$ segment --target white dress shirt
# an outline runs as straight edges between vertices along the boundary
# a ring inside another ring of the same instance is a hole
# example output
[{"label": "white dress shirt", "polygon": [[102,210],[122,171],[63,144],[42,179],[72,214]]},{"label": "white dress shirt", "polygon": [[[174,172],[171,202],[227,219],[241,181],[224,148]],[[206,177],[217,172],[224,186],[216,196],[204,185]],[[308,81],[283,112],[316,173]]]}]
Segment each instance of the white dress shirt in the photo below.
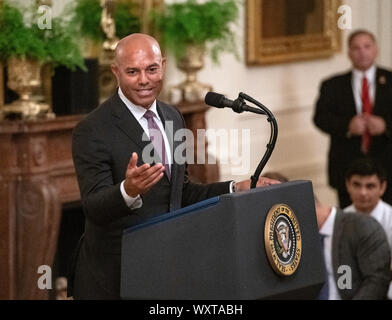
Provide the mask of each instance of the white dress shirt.
[{"label": "white dress shirt", "polygon": [[372,105],[374,105],[376,88],[376,73],[377,67],[374,65],[365,72],[355,69],[353,69],[352,74],[352,88],[354,96],[356,107],[357,114],[360,115],[362,114],[362,85],[363,77],[366,76],[369,86],[369,95]]},{"label": "white dress shirt", "polygon": [[319,231],[320,234],[324,236],[324,255],[326,266],[327,273],[328,277],[329,295],[328,300],[342,300],[338,292],[337,286],[335,280],[333,267],[332,260],[332,241],[333,237],[335,220],[336,216],[336,208],[332,207],[331,211],[327,219]]},{"label": "white dress shirt", "polygon": [[[118,92],[120,98],[124,103],[132,114],[134,116],[141,126],[149,139],[149,135],[148,122],[144,115],[146,111],[145,107],[138,106],[134,104],[125,96],[119,87]],[[154,120],[157,124],[162,133],[164,139],[166,152],[169,168],[171,168],[172,160],[172,154],[169,141],[165,131],[163,123],[158,114],[157,110],[156,99],[148,110],[152,111],[154,114]],[[134,197],[130,197],[126,192],[124,186],[124,182],[123,180],[120,186],[121,193],[127,205],[131,209],[136,209],[142,207],[142,200],[140,196]],[[229,192],[232,193],[234,181],[231,181],[229,188]],[[139,157],[142,155],[138,155]]]},{"label": "white dress shirt", "polygon": [[[140,124],[149,140],[149,132],[147,119],[143,117],[146,111],[145,107],[138,106],[134,104],[127,98],[125,96],[119,87],[118,92],[120,98],[124,103],[132,114]],[[164,139],[166,152],[168,163],[170,169],[172,162],[172,155],[170,151],[171,150],[169,142],[165,132],[162,120],[161,120],[157,111],[156,101],[155,99],[149,110],[154,113],[154,120],[158,126],[162,133]],[[142,207],[142,200],[140,196],[134,197],[130,197],[126,192],[124,186],[124,181],[120,184],[120,189],[123,197],[127,205],[132,209],[136,209]],[[138,154],[139,158],[142,156]]]},{"label": "white dress shirt", "polygon": [[[377,205],[370,214],[370,216],[376,219],[380,223],[384,230],[386,234],[387,238],[391,251],[391,257],[392,255],[392,206],[388,204],[381,200],[380,199]],[[359,212],[353,204],[344,209],[345,212]],[[388,292],[388,298],[392,300],[392,282]],[[392,267],[392,260],[391,265]]]}]

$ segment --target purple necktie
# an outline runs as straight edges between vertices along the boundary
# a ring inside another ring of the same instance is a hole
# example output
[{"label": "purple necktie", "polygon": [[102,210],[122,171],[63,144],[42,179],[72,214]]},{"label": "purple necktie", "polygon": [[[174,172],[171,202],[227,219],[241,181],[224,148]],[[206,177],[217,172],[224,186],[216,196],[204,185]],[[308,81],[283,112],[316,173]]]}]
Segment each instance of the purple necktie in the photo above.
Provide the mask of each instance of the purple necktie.
[{"label": "purple necktie", "polygon": [[156,123],[154,119],[154,114],[151,110],[147,110],[143,116],[147,119],[150,138],[150,139],[153,144],[154,148],[162,162],[165,168],[166,173],[169,180],[170,180],[170,170],[166,153],[165,144],[165,142],[161,131]]}]

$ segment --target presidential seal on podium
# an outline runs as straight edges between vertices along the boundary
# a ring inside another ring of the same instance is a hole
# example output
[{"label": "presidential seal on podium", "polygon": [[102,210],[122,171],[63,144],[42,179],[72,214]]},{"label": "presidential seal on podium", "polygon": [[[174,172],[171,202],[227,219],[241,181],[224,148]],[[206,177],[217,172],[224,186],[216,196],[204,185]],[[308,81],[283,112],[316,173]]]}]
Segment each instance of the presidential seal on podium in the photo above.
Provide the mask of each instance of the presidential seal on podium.
[{"label": "presidential seal on podium", "polygon": [[298,221],[292,209],[287,204],[276,204],[269,211],[266,218],[264,233],[265,245],[266,254],[273,269],[279,276],[289,276],[293,274],[299,266],[302,252],[302,241],[300,229]]}]

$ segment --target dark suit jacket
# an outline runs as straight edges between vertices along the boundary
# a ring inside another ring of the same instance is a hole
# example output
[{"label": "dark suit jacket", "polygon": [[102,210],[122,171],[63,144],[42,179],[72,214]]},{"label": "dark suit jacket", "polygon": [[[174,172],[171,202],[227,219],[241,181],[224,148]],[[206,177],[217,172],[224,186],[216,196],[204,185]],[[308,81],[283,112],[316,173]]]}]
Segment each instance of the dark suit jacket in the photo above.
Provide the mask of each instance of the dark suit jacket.
[{"label": "dark suit jacket", "polygon": [[[314,118],[314,124],[324,132],[330,135],[330,143],[328,169],[330,185],[337,189],[345,188],[344,176],[348,166],[353,160],[363,156],[361,149],[361,136],[347,138],[348,127],[350,120],[357,114],[354,97],[352,89],[352,73],[351,72],[333,77],[323,82],[321,86],[320,93],[317,103]],[[392,73],[386,70],[378,68],[376,72],[376,87],[375,100],[373,108],[373,113],[384,118],[387,125],[387,133],[373,138],[369,155],[380,161],[388,172],[389,177],[389,181],[392,181],[392,160],[391,156],[392,134]]]},{"label": "dark suit jacket", "polygon": [[338,289],[340,295],[342,299],[386,299],[388,289],[390,281],[390,250],[385,233],[381,225],[372,217],[357,213],[348,213],[338,210],[335,221],[332,243],[332,261],[336,284],[343,273],[338,273],[339,266],[346,265],[350,267],[352,272],[352,289]]},{"label": "dark suit jacket", "polygon": [[[194,184],[187,179],[186,166],[173,163],[170,182],[166,175],[148,192],[142,196],[143,206],[135,210],[130,210],[126,205],[120,191],[120,184],[124,179],[128,162],[133,152],[138,152],[138,165],[142,164],[142,150],[150,142],[142,140],[143,129],[116,93],[116,94],[87,116],[74,130],[72,151],[82,199],[82,203],[86,220],[84,239],[81,245],[76,264],[73,293],[75,298],[106,299],[119,298],[120,286],[120,260],[122,231],[126,228],[141,223],[147,219],[211,197],[229,192],[229,182],[217,183],[208,185]],[[173,121],[174,132],[185,126],[183,118],[178,110],[161,102],[157,102],[157,108],[162,121]],[[175,148],[183,141],[174,141]]]}]

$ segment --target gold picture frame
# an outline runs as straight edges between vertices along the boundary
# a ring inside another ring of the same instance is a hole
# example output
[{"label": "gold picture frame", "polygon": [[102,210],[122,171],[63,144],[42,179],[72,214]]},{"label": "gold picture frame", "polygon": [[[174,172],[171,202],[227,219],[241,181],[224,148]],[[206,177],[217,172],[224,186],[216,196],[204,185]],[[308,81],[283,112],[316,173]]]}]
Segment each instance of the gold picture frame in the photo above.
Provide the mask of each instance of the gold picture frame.
[{"label": "gold picture frame", "polygon": [[338,26],[338,9],[341,4],[342,0],[247,0],[246,7],[246,61],[248,65],[264,65],[282,63],[294,61],[327,57],[341,50],[341,32]]}]

